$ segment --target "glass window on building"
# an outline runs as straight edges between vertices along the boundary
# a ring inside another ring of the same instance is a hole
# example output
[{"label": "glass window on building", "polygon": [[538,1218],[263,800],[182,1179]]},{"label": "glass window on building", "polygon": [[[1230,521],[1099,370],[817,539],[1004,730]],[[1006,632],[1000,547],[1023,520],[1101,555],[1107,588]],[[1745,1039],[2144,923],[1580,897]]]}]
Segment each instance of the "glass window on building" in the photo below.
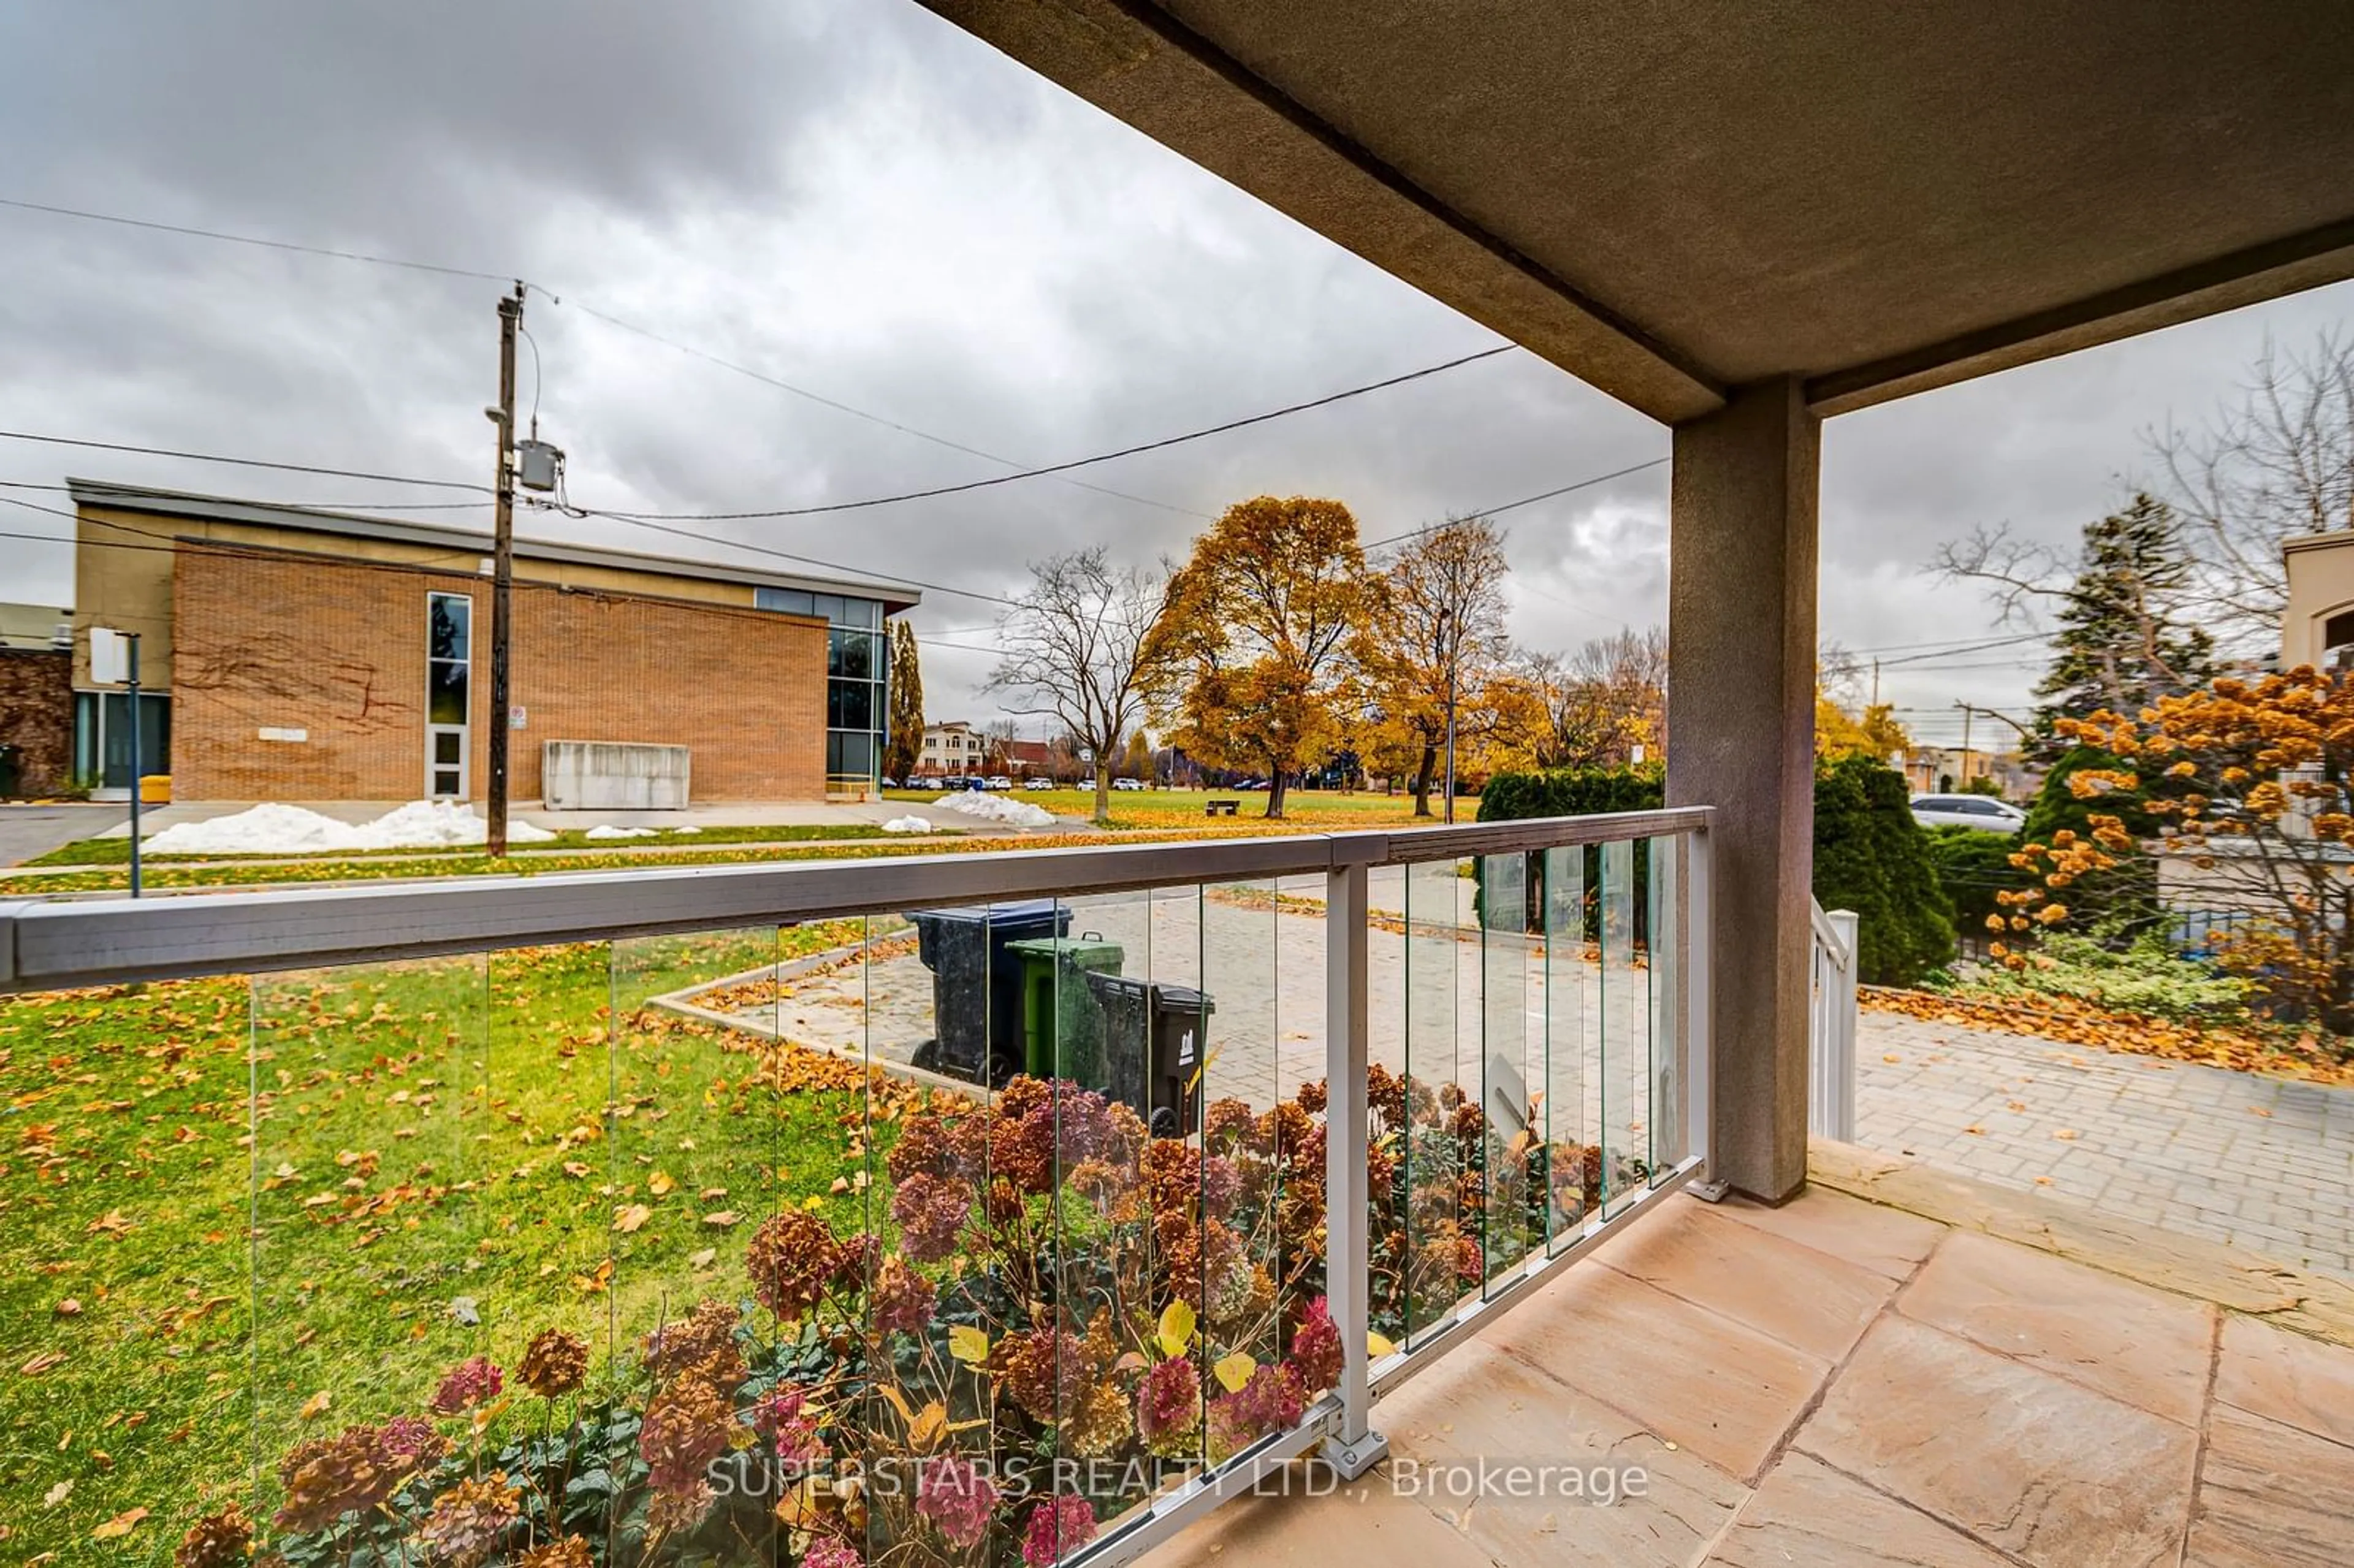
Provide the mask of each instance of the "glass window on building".
[{"label": "glass window on building", "polygon": [[[131,707],[127,691],[84,691],[76,693],[74,778],[96,789],[127,792],[133,785]],[[139,699],[139,774],[162,775],[170,772],[170,700],[168,694],[143,692]]]},{"label": "glass window on building", "polygon": [[755,604],[761,609],[783,613],[821,616],[829,623],[826,768],[829,778],[876,779],[886,747],[888,659],[883,603],[872,599],[767,587],[756,588]]}]

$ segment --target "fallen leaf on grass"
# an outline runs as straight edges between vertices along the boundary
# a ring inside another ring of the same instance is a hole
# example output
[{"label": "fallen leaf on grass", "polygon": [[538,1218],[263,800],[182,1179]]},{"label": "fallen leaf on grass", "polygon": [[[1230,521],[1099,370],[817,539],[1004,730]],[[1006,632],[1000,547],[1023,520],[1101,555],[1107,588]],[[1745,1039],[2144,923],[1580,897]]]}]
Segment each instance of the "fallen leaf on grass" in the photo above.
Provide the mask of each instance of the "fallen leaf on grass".
[{"label": "fallen leaf on grass", "polygon": [[117,1539],[128,1535],[148,1514],[149,1510],[143,1507],[135,1507],[96,1527],[92,1532],[93,1539],[101,1540]]},{"label": "fallen leaf on grass", "polygon": [[640,1229],[651,1216],[651,1209],[643,1204],[631,1204],[618,1210],[613,1227],[617,1232],[633,1233]]},{"label": "fallen leaf on grass", "polygon": [[44,1494],[44,1504],[48,1507],[54,1507],[64,1501],[70,1494],[76,1483],[69,1478],[57,1483]]},{"label": "fallen leaf on grass", "polygon": [[703,1222],[705,1225],[719,1228],[730,1228],[740,1220],[740,1214],[734,1211],[720,1211],[703,1215]]},{"label": "fallen leaf on grass", "polygon": [[332,1405],[331,1394],[323,1389],[311,1396],[302,1406],[299,1413],[300,1417],[304,1420],[313,1419],[326,1413]]},{"label": "fallen leaf on grass", "polygon": [[656,1171],[650,1177],[647,1183],[649,1192],[656,1198],[665,1196],[674,1190],[676,1184],[673,1178],[660,1171]]},{"label": "fallen leaf on grass", "polygon": [[50,1351],[39,1353],[31,1358],[20,1366],[20,1375],[29,1377],[37,1376],[63,1362],[66,1358],[63,1352]]}]

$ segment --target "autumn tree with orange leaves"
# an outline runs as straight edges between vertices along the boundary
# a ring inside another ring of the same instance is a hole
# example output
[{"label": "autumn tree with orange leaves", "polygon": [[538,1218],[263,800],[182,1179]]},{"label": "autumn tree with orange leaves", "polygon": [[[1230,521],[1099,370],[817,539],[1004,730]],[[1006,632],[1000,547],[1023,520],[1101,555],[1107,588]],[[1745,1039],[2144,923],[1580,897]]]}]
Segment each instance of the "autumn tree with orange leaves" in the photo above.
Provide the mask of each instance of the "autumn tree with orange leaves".
[{"label": "autumn tree with orange leaves", "polygon": [[1354,517],[1342,503],[1322,498],[1262,496],[1233,504],[1195,542],[1190,560],[1171,577],[1165,607],[1140,661],[1156,675],[1156,708],[1186,754],[1212,767],[1264,771],[1270,782],[1267,817],[1282,817],[1289,777],[1320,763],[1341,743],[1354,710],[1380,588],[1366,568]]},{"label": "autumn tree with orange leaves", "polygon": [[[2139,789],[2144,809],[2158,821],[2163,850],[2188,862],[2211,907],[2249,912],[2254,918],[2218,940],[2224,967],[2256,979],[2278,1008],[2337,1036],[2354,1034],[2354,821],[2345,782],[2354,771],[2354,675],[2306,667],[2258,678],[2217,680],[2210,687],[2162,699],[2132,718],[2110,710],[2056,723],[2060,735],[2111,755],[2118,766],[2082,769],[2069,784],[2080,800]],[[2033,961],[2023,937],[2068,918],[2067,888],[2089,872],[2107,868],[2137,846],[2118,817],[2094,814],[2089,838],[2068,832],[2022,846],[2013,863],[2040,873],[2036,885],[1999,896],[2004,909],[1988,921],[1998,932],[1995,954],[2015,967]]]}]

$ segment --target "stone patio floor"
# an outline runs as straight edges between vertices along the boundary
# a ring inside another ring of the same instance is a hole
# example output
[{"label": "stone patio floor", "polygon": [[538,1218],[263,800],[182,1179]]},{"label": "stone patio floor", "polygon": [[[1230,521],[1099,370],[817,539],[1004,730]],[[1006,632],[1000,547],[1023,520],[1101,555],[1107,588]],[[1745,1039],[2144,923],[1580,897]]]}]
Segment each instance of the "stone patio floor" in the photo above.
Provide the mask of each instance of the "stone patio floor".
[{"label": "stone patio floor", "polygon": [[[1152,1568],[1209,1563],[1346,1563],[1351,1568],[1482,1568],[1489,1563],[1951,1568],[2342,1568],[2354,1562],[2354,1350],[2274,1324],[2316,1322],[2280,1272],[2220,1249],[2135,1233],[2090,1216],[2082,1228],[2146,1282],[1974,1229],[1816,1187],[1780,1209],[1678,1197],[1377,1406],[1393,1457],[1360,1482],[1325,1496],[1254,1497],[1233,1503],[1143,1559]],[[1613,1504],[1507,1495],[1506,1466],[1610,1467],[1623,1493]],[[1989,1197],[1992,1227],[2039,1238],[2062,1203]],[[2354,1340],[2354,1294],[2340,1293],[2324,1331]],[[2283,1308],[2272,1322],[2217,1300]],[[1488,1496],[1469,1481],[1476,1464],[1491,1462]]]}]

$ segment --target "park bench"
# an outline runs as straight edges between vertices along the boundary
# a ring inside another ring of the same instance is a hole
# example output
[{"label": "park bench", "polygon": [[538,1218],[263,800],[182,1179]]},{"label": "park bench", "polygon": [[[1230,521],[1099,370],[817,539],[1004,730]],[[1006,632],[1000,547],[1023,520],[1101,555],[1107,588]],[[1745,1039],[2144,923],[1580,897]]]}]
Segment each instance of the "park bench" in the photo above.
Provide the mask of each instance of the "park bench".
[{"label": "park bench", "polygon": [[1233,817],[1236,815],[1240,802],[1235,800],[1212,800],[1205,802],[1205,816],[1213,818],[1220,816]]}]

